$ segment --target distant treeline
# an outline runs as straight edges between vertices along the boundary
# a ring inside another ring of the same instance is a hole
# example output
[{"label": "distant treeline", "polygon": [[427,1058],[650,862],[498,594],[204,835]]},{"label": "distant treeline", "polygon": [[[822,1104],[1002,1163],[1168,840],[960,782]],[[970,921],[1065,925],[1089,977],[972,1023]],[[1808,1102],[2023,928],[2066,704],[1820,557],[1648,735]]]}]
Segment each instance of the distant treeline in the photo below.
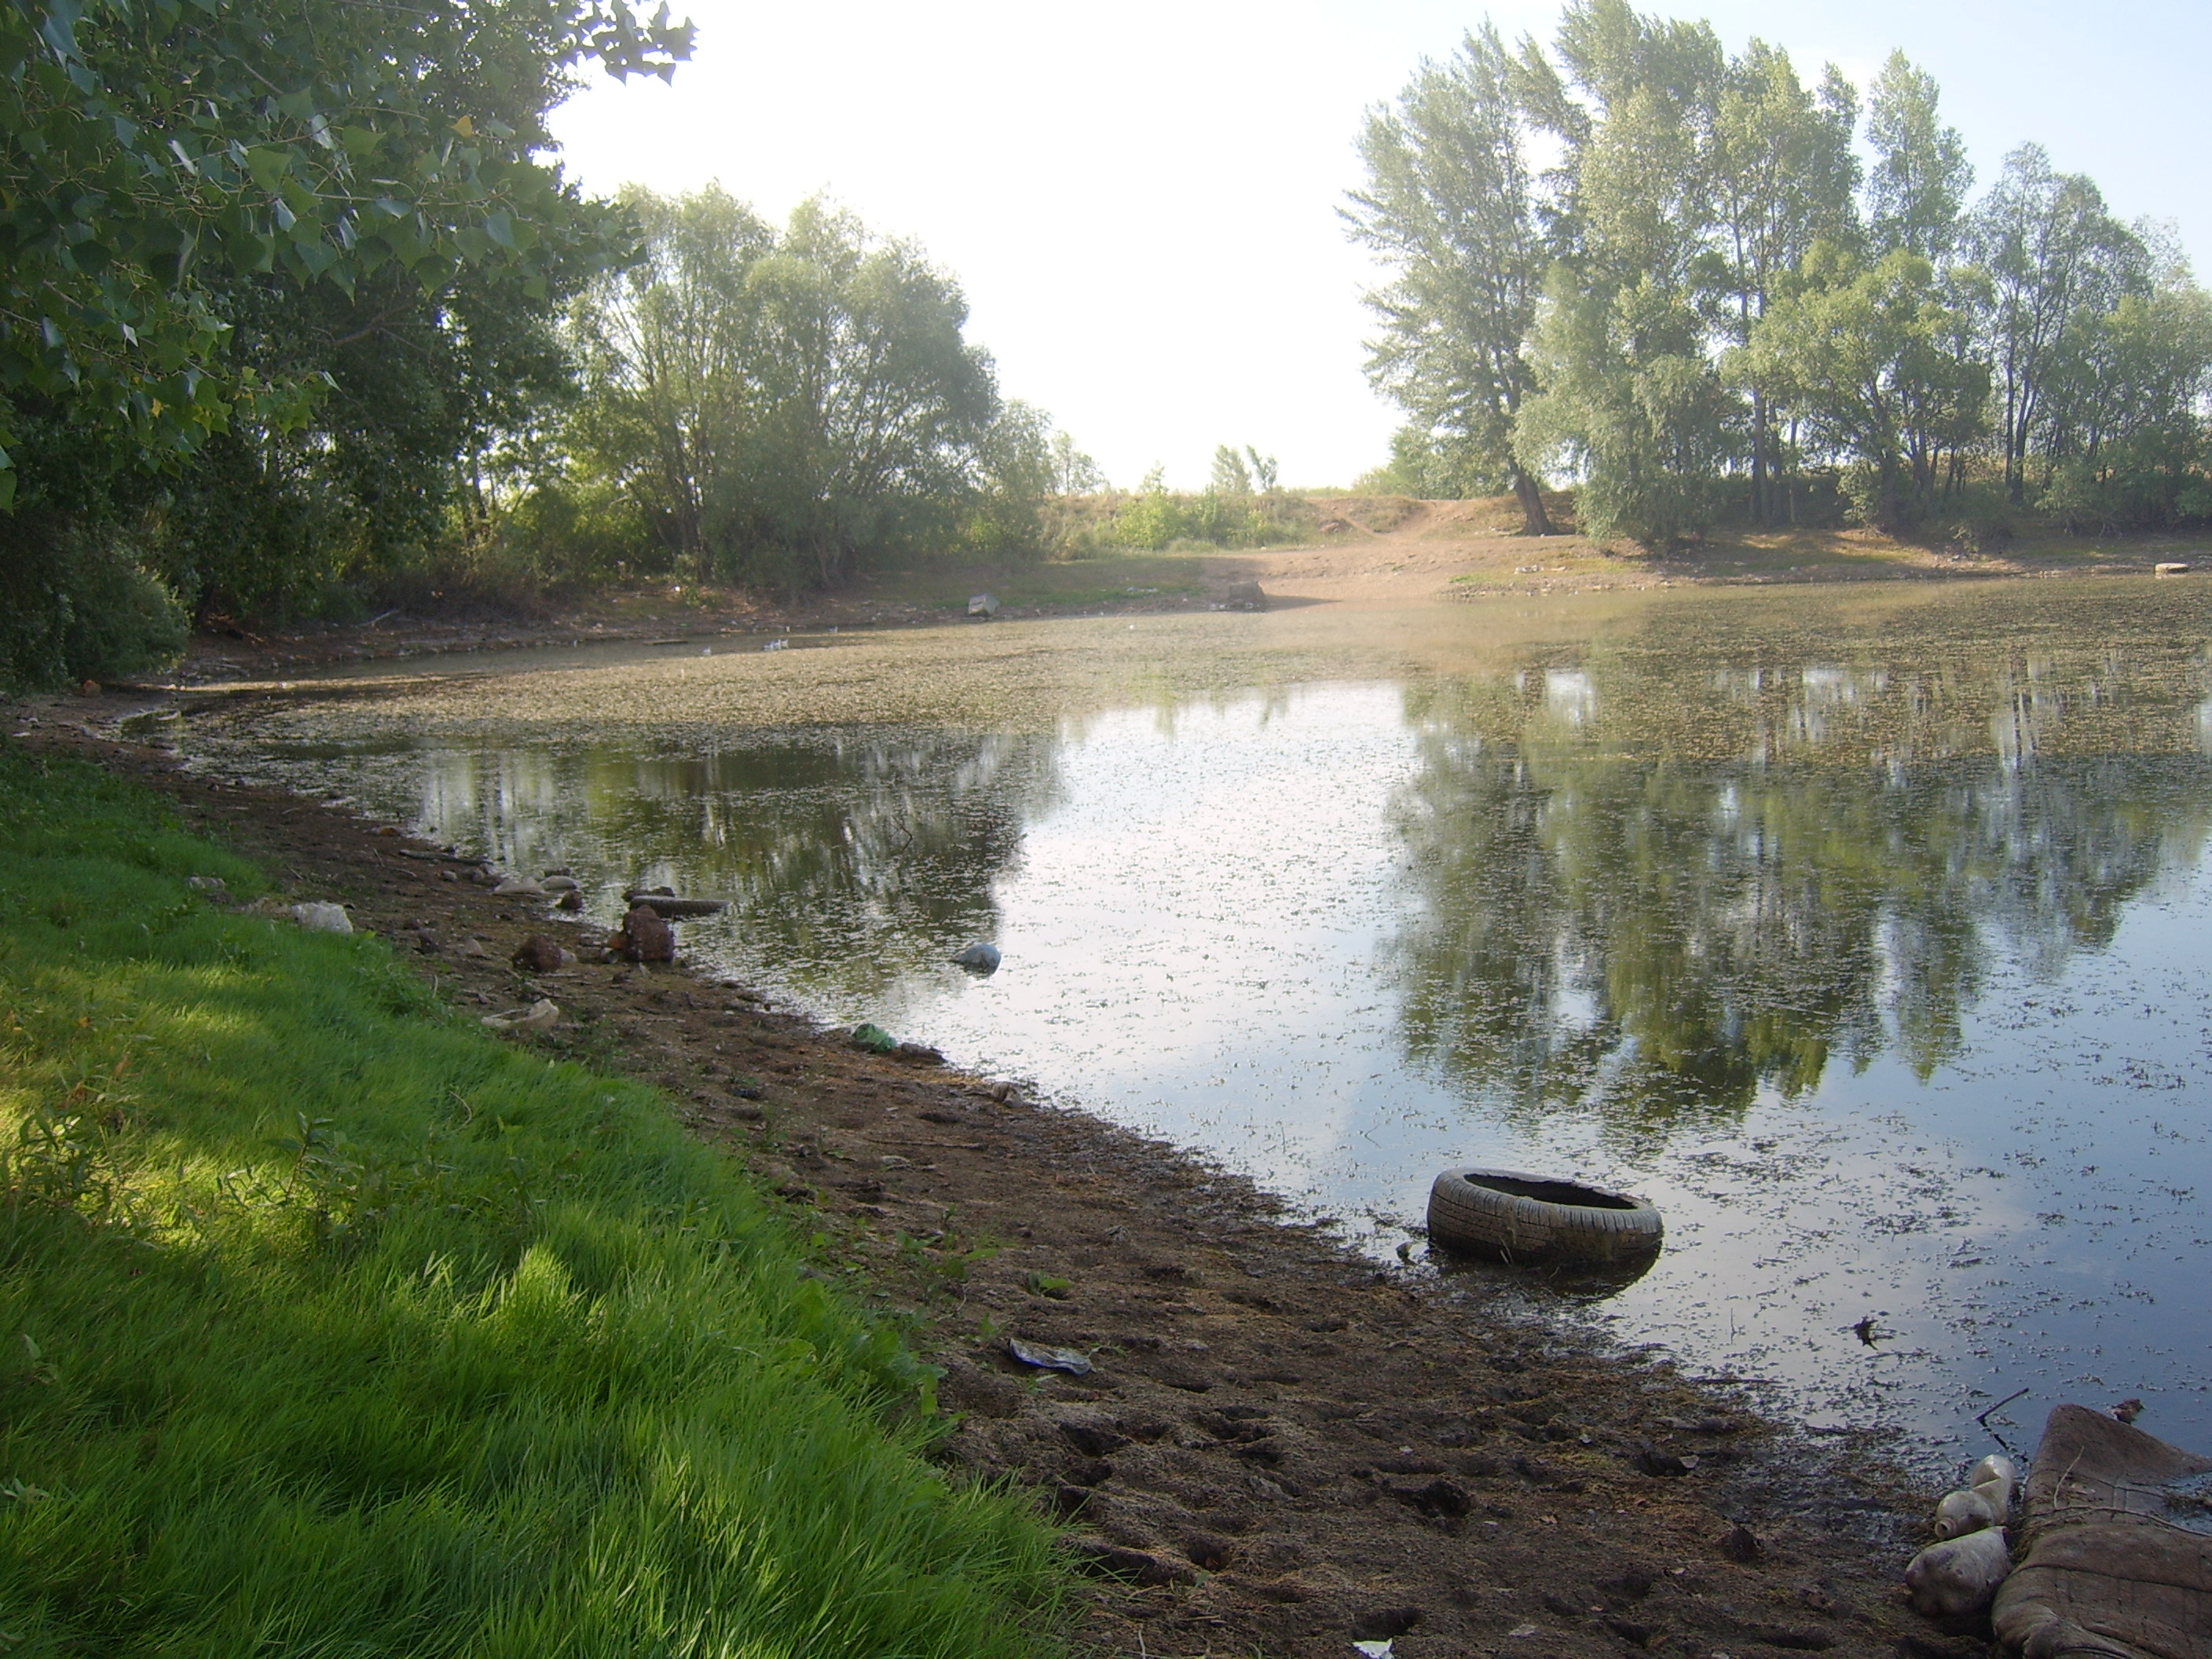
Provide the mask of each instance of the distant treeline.
[{"label": "distant treeline", "polygon": [[1936,82],[1896,53],[1862,100],[1833,65],[1808,86],[1781,50],[1758,41],[1730,56],[1711,26],[1638,15],[1623,0],[1574,0],[1549,51],[1530,38],[1510,49],[1487,23],[1446,63],[1424,62],[1395,103],[1372,112],[1360,143],[1368,179],[1344,209],[1351,232],[1391,273],[1368,297],[1381,322],[1369,374],[1408,414],[1389,467],[1366,482],[1426,496],[1516,493],[1533,534],[1547,531],[1539,478],[1574,481],[1582,529],[1656,546],[1682,543],[1723,518],[1765,526],[1854,520],[1885,529],[2002,539],[2011,511],[2036,508],[2077,530],[2149,527],[2212,516],[2205,428],[2212,372],[2212,312],[2166,227],[2117,221],[2088,178],[2058,172],[2039,146],[2016,149],[1978,199],[1961,137],[1940,119]]},{"label": "distant treeline", "polygon": [[[792,591],[933,551],[997,557],[1283,540],[1312,516],[1256,450],[1222,448],[1206,491],[1170,493],[1157,471],[1121,495],[1041,411],[1003,395],[955,281],[921,253],[818,200],[774,226],[721,191],[592,200],[560,175],[546,118],[585,72],[672,74],[690,31],[616,0],[428,0],[402,9],[334,0],[30,0],[0,13],[0,685],[128,672],[173,655],[192,617],[335,616],[441,599],[516,601],[557,587],[671,571]],[[1767,46],[1730,58],[1709,27],[1644,18],[1617,0],[1577,0],[1550,50],[1484,28],[1370,118],[1349,225],[1389,268],[1370,372],[1410,416],[1376,487],[1426,496],[1515,492],[1534,532],[1548,528],[1540,483],[1573,483],[1583,530],[1668,544],[1725,516],[1764,524],[1862,521],[1997,538],[2021,508],[2103,529],[2212,516],[2204,424],[2212,316],[2166,232],[2115,222],[2093,186],[2024,148],[1981,198],[1928,77],[1894,58],[1872,89],[1861,168],[1858,96],[1833,70],[1811,88]]]}]

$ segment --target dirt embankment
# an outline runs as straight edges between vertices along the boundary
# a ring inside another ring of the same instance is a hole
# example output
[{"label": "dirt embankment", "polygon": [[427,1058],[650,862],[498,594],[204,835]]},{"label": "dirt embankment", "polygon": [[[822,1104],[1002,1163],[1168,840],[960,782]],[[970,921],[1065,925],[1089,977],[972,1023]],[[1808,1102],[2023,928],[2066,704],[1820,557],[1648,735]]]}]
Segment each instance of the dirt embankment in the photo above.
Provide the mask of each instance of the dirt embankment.
[{"label": "dirt embankment", "polygon": [[[1065,1523],[1072,1553],[1094,1577],[1077,1611],[1080,1645],[1097,1654],[1344,1656],[1353,1640],[1395,1638],[1397,1659],[1499,1653],[1542,1659],[1605,1655],[1978,1655],[1981,1641],[1933,1630],[1901,1607],[1895,1574],[1917,1537],[1923,1503],[1863,1443],[1807,1441],[1759,1417],[1737,1389],[1684,1375],[1661,1356],[1610,1352],[1480,1282],[1377,1267],[1318,1231],[1285,1221],[1252,1184],[1087,1115],[1034,1105],[1008,1085],[861,1052],[738,986],[674,969],[598,964],[532,975],[510,963],[530,933],[586,941],[535,901],[495,896],[472,865],[338,811],[179,772],[167,755],[95,738],[75,720],[97,705],[65,704],[27,741],[87,753],[169,793],[189,823],[268,864],[301,897],[342,900],[465,1008],[491,1012],[550,997],[562,1010],[558,1030],[518,1039],[658,1081],[696,1132],[746,1163],[828,1243],[823,1264],[857,1295],[912,1318],[917,1345],[945,1368],[941,1399],[961,1419],[941,1451],[948,1468],[1021,1483]],[[1088,1376],[1035,1370],[1009,1355],[1008,1337],[1088,1352]]]}]

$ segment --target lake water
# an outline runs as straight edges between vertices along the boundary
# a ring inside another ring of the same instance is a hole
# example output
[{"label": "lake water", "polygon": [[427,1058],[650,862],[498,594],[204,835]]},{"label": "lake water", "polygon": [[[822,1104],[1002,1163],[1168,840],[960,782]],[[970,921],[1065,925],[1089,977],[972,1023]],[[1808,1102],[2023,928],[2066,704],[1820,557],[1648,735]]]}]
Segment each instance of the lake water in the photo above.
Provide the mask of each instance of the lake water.
[{"label": "lake water", "polygon": [[[2212,590],[2195,581],[2113,580],[1965,587],[1714,592],[1401,609],[1069,621],[793,641],[787,651],[558,653],[343,678],[208,705],[176,724],[176,740],[210,768],[341,797],[524,871],[572,867],[607,922],[636,881],[733,900],[725,916],[684,926],[685,948],[834,1022],[870,1019],[975,1066],[1203,1150],[1385,1251],[1410,1238],[1436,1170],[1466,1161],[1571,1173],[1650,1195],[1667,1215],[1667,1249],[1641,1279],[1572,1306],[1629,1342],[1665,1342],[1695,1369],[1767,1378],[1807,1421],[1892,1424],[1944,1448],[2002,1395],[2017,1444],[2057,1400],[2148,1401],[2144,1428],[2212,1449]],[[1005,966],[979,980],[945,960],[971,938],[998,943]]]}]

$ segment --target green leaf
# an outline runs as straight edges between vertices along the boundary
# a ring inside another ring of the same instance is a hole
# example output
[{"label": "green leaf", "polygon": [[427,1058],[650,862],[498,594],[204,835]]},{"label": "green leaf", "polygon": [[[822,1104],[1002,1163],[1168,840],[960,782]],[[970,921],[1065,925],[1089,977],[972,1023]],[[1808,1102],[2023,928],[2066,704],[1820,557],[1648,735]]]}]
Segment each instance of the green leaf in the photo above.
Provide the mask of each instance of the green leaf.
[{"label": "green leaf", "polygon": [[39,33],[56,56],[66,62],[74,61],[79,53],[74,33],[82,15],[82,9],[76,0],[48,0],[39,24]]},{"label": "green leaf", "polygon": [[254,181],[261,189],[272,194],[277,192],[289,169],[289,153],[281,146],[258,146],[243,153],[243,164]]}]

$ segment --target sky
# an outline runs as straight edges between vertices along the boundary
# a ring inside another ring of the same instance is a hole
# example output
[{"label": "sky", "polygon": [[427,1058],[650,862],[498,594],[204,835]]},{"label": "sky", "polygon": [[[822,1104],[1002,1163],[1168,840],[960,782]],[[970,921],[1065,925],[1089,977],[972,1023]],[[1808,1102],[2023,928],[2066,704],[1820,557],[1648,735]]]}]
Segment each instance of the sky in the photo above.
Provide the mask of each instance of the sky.
[{"label": "sky", "polygon": [[[1353,144],[1365,110],[1395,95],[1421,57],[1444,57],[1485,11],[1423,0],[1128,0],[1109,6],[915,0],[690,0],[698,46],[672,82],[594,81],[553,122],[571,173],[596,192],[633,183],[680,192],[714,181],[776,218],[814,193],[831,195],[878,231],[913,240],[960,282],[970,304],[969,337],[993,352],[1005,392],[1041,406],[1124,489],[1160,463],[1171,486],[1202,487],[1217,444],[1257,447],[1293,488],[1342,485],[1384,460],[1397,414],[1365,384],[1364,343],[1374,328],[1360,295],[1378,273],[1346,240],[1336,208],[1361,179]],[[2212,270],[2212,106],[2200,84],[2212,51],[2212,7],[2201,0],[2109,0],[2095,8],[2039,0],[1718,0],[1643,9],[1711,21],[1732,52],[1755,34],[1786,47],[1808,82],[1832,60],[1863,88],[1894,47],[1934,74],[1984,184],[2015,144],[2040,142],[2060,169],[2092,175],[2119,216],[2172,221],[2200,271]],[[1502,0],[1486,11],[1508,36],[1553,33],[1557,0]]]}]

